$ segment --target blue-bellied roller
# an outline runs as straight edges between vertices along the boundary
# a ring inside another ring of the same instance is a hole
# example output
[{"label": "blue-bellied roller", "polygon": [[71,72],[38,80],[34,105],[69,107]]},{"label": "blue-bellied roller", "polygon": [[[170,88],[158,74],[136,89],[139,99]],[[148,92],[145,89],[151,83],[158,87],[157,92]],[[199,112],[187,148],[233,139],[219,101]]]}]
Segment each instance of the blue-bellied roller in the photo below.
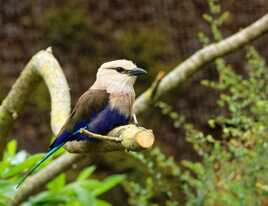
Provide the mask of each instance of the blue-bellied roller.
[{"label": "blue-bellied roller", "polygon": [[135,98],[135,92],[133,87],[136,80],[137,76],[146,74],[146,71],[137,67],[132,61],[121,59],[123,60],[118,60],[107,62],[101,65],[97,71],[96,80],[92,86],[80,97],[72,112],[57,136],[54,142],[51,144],[47,153],[43,158],[34,165],[20,181],[17,186],[18,187],[24,182],[26,178],[34,172],[42,163],[63,146],[66,142],[70,141],[89,140],[95,141],[97,140],[80,133],[80,129],[84,128],[94,133],[101,134],[106,134],[115,127],[128,124],[133,116],[133,105]]}]

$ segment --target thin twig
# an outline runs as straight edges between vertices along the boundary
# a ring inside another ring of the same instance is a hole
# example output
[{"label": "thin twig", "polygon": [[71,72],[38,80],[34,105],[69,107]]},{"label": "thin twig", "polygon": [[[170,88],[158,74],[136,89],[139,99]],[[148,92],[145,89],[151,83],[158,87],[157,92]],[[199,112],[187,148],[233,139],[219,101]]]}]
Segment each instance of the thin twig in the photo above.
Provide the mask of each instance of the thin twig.
[{"label": "thin twig", "polygon": [[84,129],[80,129],[80,133],[83,134],[87,135],[88,138],[91,139],[93,138],[101,140],[106,140],[118,142],[120,142],[123,140],[119,137],[114,137],[110,136],[102,135],[95,133],[92,132],[88,130]]}]

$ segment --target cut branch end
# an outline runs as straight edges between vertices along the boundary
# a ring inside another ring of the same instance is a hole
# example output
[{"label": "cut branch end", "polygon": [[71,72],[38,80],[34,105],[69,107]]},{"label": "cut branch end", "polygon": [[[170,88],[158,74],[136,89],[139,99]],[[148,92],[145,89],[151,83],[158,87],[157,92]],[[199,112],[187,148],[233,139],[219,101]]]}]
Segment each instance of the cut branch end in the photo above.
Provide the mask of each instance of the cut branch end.
[{"label": "cut branch end", "polygon": [[143,131],[142,131],[137,134],[136,135],[136,141],[141,148],[148,149],[152,147],[154,142],[154,135],[152,130],[145,130]]}]

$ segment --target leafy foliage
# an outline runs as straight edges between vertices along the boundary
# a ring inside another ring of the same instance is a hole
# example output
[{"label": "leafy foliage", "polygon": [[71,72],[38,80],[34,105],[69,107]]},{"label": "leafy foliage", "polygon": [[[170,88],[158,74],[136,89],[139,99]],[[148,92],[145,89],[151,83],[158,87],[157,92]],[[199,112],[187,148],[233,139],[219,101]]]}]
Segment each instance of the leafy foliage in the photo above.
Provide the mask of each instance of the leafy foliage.
[{"label": "leafy foliage", "polygon": [[[112,204],[100,199],[98,197],[117,185],[126,178],[122,175],[112,175],[101,181],[90,177],[95,169],[94,165],[82,170],[74,182],[66,183],[66,175],[62,174],[47,184],[47,190],[44,191],[31,198],[23,204],[24,206],[59,205],[66,205],[87,206],[89,203],[93,206],[108,206]],[[16,191],[15,187],[22,173],[30,168],[41,158],[42,154],[38,154],[29,156],[26,152],[23,151],[16,153],[16,141],[14,139],[8,143],[3,159],[0,164],[0,205],[10,205]],[[48,161],[45,165],[49,163]]]},{"label": "leafy foliage", "polygon": [[[131,193],[130,200],[133,205],[171,205],[175,205],[200,206],[204,205],[209,206],[219,205],[232,206],[239,206],[264,205],[267,201],[268,189],[268,153],[267,128],[268,88],[267,84],[268,72],[267,67],[264,60],[253,47],[249,46],[246,50],[246,68],[248,68],[248,73],[244,75],[237,74],[231,65],[227,64],[223,58],[219,58],[215,60],[215,66],[218,72],[218,81],[203,80],[202,84],[219,92],[219,98],[217,102],[220,112],[215,113],[208,121],[208,125],[211,129],[211,133],[204,132],[197,129],[191,123],[187,123],[186,119],[175,111],[171,106],[164,102],[159,102],[155,105],[162,110],[162,114],[170,118],[173,122],[175,128],[184,128],[186,137],[200,157],[200,161],[196,162],[188,160],[184,160],[177,164],[173,161],[168,167],[165,163],[169,160],[158,150],[156,158],[153,158],[156,153],[153,151],[142,159],[142,162],[147,162],[149,171],[153,164],[154,172],[146,177],[144,183],[136,183],[135,187],[141,187],[141,191],[149,197],[142,204],[137,200],[133,202],[133,190]],[[207,0],[211,13],[203,15],[211,29],[211,37],[201,32],[197,35],[202,45],[206,45],[214,41],[219,41],[223,38],[220,29],[229,16],[229,12],[222,12],[218,1],[214,0]],[[165,187],[161,188],[159,184],[170,176],[162,171],[168,170],[169,167],[177,167],[180,172],[172,175],[172,178],[165,182]],[[174,197],[166,196],[161,204],[158,200],[159,194],[155,190],[162,191],[173,193],[179,189],[179,194]],[[162,177],[156,181],[151,180],[153,176],[160,173]],[[155,184],[155,188],[146,182],[150,180]]]},{"label": "leafy foliage", "polygon": [[133,205],[146,206],[154,206],[163,205],[174,206],[178,205],[174,200],[176,199],[176,195],[178,195],[179,188],[176,182],[176,178],[178,178],[181,173],[180,168],[176,164],[173,157],[166,157],[158,148],[154,148],[153,150],[147,153],[131,153],[133,157],[139,160],[142,165],[139,167],[145,167],[144,174],[137,173],[130,176],[124,186],[126,190],[129,194],[129,204],[135,206]]},{"label": "leafy foliage", "polygon": [[[268,77],[267,68],[263,59],[253,47],[247,47],[247,65],[250,69],[247,76],[242,76],[234,72],[234,70],[231,65],[226,64],[222,57],[214,61],[219,75],[219,82],[203,81],[203,84],[217,90],[220,94],[218,104],[222,112],[208,121],[209,126],[213,129],[220,128],[220,135],[215,136],[195,130],[192,126],[186,125],[187,137],[202,158],[202,163],[195,163],[188,161],[183,161],[182,164],[187,169],[181,179],[185,181],[183,188],[188,200],[186,205],[228,205],[232,206],[241,205],[261,205],[267,196],[267,192],[266,188],[268,183],[267,174],[267,136],[267,86],[265,83]],[[225,12],[217,18],[205,18],[211,26],[212,33],[215,41],[221,40],[220,26],[225,22],[221,19],[225,19],[229,14]],[[220,5],[214,1],[210,0],[210,9],[213,14],[220,14]],[[206,42],[208,38],[203,33],[202,42]],[[215,7],[218,8],[215,12]]]},{"label": "leafy foliage", "polygon": [[267,102],[267,85],[263,84],[268,75],[267,68],[263,60],[258,54],[254,48],[249,47],[247,53],[248,61],[248,65],[251,69],[248,77],[243,77],[235,73],[232,69],[230,65],[226,65],[222,59],[219,59],[215,62],[219,72],[219,82],[213,82],[205,81],[205,84],[219,91],[221,95],[218,101],[218,105],[222,108],[222,114],[210,119],[208,122],[211,128],[220,127],[221,135],[217,136],[207,135],[194,129],[190,126],[186,127],[188,139],[202,158],[202,163],[195,163],[188,161],[183,161],[182,165],[188,169],[182,177],[186,184],[184,184],[184,191],[187,195],[188,199],[187,205],[228,205],[232,206],[241,205],[261,205],[267,196],[267,192],[266,188],[268,183],[267,175],[268,169],[267,165],[268,161],[267,156]]}]

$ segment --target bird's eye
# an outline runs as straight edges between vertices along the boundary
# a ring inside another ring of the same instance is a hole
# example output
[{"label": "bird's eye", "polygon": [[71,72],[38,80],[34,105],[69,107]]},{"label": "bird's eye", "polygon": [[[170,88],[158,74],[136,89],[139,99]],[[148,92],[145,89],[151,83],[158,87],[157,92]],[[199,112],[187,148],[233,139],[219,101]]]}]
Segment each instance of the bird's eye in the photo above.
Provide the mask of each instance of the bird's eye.
[{"label": "bird's eye", "polygon": [[122,73],[126,70],[125,69],[121,67],[117,67],[116,70],[117,72]]}]

